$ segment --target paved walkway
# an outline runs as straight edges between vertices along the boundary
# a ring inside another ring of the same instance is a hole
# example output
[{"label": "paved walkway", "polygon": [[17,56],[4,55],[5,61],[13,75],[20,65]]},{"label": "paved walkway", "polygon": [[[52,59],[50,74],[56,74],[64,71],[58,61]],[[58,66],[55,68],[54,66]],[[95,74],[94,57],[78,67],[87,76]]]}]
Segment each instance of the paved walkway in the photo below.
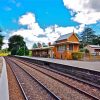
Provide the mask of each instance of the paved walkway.
[{"label": "paved walkway", "polygon": [[2,67],[2,70],[0,80],[0,100],[9,100],[9,96],[8,83],[7,73],[6,69],[6,65],[5,61],[3,57],[0,57],[0,67]]},{"label": "paved walkway", "polygon": [[[61,60],[61,59],[53,59],[53,58],[42,58],[42,57],[27,57],[27,58],[31,58],[32,59],[42,60],[42,61],[53,62],[53,63],[63,64],[63,65],[69,65],[69,66],[78,67],[78,68],[89,69],[89,70],[94,70],[94,71],[97,71],[100,72],[100,61],[95,61],[95,62],[88,62],[89,61]],[[24,57],[24,56],[23,56]],[[25,57],[26,57],[26,56]]]},{"label": "paved walkway", "polygon": [[0,76],[1,78],[2,66],[2,58],[0,56]]}]

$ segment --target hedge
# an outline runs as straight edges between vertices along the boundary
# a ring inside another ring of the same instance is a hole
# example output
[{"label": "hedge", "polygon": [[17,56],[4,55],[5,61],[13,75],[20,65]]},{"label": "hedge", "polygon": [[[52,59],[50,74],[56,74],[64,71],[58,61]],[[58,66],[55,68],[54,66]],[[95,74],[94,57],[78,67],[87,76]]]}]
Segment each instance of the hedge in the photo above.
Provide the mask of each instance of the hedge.
[{"label": "hedge", "polygon": [[77,60],[81,60],[83,57],[83,52],[73,52],[72,55],[72,59]]}]

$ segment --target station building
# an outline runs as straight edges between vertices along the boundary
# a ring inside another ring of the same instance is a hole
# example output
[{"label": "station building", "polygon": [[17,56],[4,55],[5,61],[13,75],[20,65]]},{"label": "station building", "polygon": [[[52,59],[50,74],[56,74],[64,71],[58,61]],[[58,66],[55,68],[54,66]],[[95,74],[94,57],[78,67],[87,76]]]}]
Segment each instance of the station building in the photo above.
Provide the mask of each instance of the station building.
[{"label": "station building", "polygon": [[55,42],[54,45],[55,50],[54,48],[54,57],[58,59],[72,59],[72,52],[78,52],[79,50],[79,40],[75,33],[74,32],[60,36]]},{"label": "station building", "polygon": [[61,36],[56,40],[52,46],[44,47],[36,48],[32,49],[32,56],[39,57],[47,57],[59,59],[72,59],[72,52],[78,52],[79,50],[79,40],[75,33],[73,31],[72,33],[66,34]]}]

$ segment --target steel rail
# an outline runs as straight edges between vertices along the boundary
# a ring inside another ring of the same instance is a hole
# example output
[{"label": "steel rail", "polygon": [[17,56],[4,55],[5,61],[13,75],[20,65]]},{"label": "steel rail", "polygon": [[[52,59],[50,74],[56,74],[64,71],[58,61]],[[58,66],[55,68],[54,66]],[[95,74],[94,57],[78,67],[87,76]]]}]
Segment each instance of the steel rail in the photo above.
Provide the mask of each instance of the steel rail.
[{"label": "steel rail", "polygon": [[[41,71],[38,69],[34,68],[31,66],[27,64],[26,63],[19,60],[17,60],[24,64],[42,73],[50,77],[59,82],[72,88],[75,90],[77,90],[77,91],[86,95],[89,97],[90,97],[96,100],[99,100],[100,98],[96,97],[97,96],[92,95],[85,91],[81,89],[75,87],[71,85],[60,80],[52,76],[45,73],[46,72]],[[47,70],[49,70],[53,72],[57,73],[59,72],[56,71],[52,71],[52,70],[48,68],[49,69]],[[46,69],[47,69],[47,68],[43,67],[41,67]],[[59,73],[61,76],[62,74]],[[35,66],[37,66],[36,63]],[[86,84],[86,83],[85,82],[85,84]]]},{"label": "steel rail", "polygon": [[22,91],[23,95],[25,99],[25,100],[29,100],[27,97],[27,96],[22,86],[21,85],[21,84],[18,78],[15,74],[11,66],[9,61],[5,58],[6,61],[10,68],[13,73],[13,74],[15,77],[17,81],[21,91]]},{"label": "steel rail", "polygon": [[36,64],[32,62],[30,62],[24,59],[20,59],[27,62],[28,63],[33,64],[31,65],[36,65],[37,66],[51,71],[57,73],[66,77],[68,77],[81,82],[92,86],[96,88],[99,88],[100,90],[100,85],[90,82],[86,80],[81,79],[71,75],[67,74],[64,73],[57,70],[51,69],[53,68],[48,68],[38,64]]},{"label": "steel rail", "polygon": [[41,86],[49,93],[50,93],[51,97],[52,96],[57,100],[62,100],[57,96],[55,95],[57,94],[55,94],[51,91],[43,84],[39,81],[33,76],[23,68],[17,64],[13,61],[12,61],[15,65],[19,67],[25,72],[29,75],[31,75],[29,76],[33,79]]}]

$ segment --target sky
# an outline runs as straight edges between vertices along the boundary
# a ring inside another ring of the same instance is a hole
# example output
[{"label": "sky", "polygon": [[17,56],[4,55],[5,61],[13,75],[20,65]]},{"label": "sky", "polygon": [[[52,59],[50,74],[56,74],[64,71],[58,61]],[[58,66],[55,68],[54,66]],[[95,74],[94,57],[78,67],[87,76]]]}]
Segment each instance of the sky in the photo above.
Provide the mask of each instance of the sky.
[{"label": "sky", "polygon": [[80,34],[86,26],[90,27],[94,30],[97,35],[100,35],[100,4],[99,0],[0,0],[0,26],[3,30],[2,35],[6,36],[5,37],[4,40],[5,46],[4,44],[3,48],[7,48],[8,39],[12,36],[15,35],[19,35],[23,36],[28,48],[31,49],[33,44],[39,42],[43,43],[43,42],[47,44],[49,42],[53,43],[60,35],[63,35],[74,31],[75,33]]}]

